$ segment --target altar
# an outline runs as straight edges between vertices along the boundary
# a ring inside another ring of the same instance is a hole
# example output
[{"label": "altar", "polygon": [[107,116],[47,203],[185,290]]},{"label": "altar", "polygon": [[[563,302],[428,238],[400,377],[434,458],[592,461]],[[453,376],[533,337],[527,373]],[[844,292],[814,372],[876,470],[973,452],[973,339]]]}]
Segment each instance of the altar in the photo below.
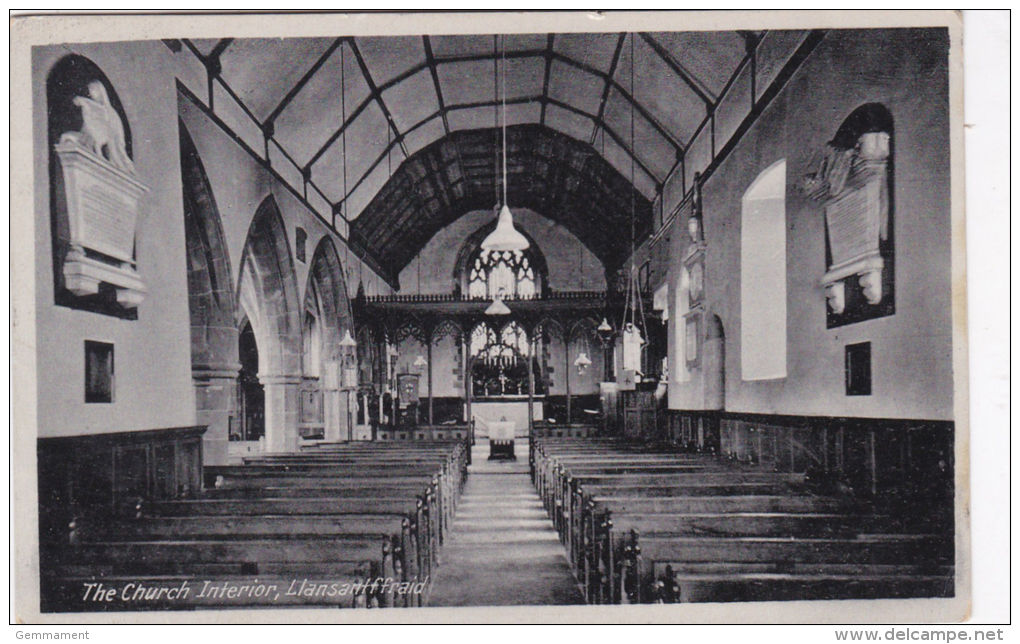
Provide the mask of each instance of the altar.
[{"label": "altar", "polygon": [[[475,400],[471,401],[471,415],[476,425],[476,437],[481,438],[491,437],[491,428],[494,424],[505,421],[511,423],[513,427],[513,435],[517,437],[526,437],[529,431],[528,412],[528,405],[526,396],[520,397],[505,397],[501,399]],[[542,420],[544,416],[544,400],[540,397],[536,397],[532,403],[533,420]]]},{"label": "altar", "polygon": [[504,459],[511,459],[516,460],[515,449],[515,423],[511,421],[497,421],[489,424],[489,439],[490,451],[489,460]]}]

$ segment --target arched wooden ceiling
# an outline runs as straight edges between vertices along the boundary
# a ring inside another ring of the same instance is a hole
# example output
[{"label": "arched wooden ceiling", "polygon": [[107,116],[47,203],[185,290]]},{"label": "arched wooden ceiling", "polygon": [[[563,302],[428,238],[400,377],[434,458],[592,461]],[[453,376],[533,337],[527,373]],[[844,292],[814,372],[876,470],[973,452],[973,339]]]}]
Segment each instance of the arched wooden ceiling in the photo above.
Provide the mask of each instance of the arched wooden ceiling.
[{"label": "arched wooden ceiling", "polygon": [[[506,122],[518,132],[540,132],[543,141],[559,141],[574,159],[594,153],[615,170],[613,186],[624,176],[643,197],[640,208],[645,209],[717,103],[728,82],[760,35],[756,32],[603,33],[193,40],[183,42],[225,85],[265,134],[312,187],[362,236],[387,267],[398,270],[416,240],[428,240],[434,224],[452,216],[447,209],[418,208],[413,216],[398,217],[375,204],[394,199],[399,190],[383,188],[402,165],[434,157],[432,145],[481,157],[494,154],[494,137],[476,133],[494,127],[505,77]],[[615,258],[625,249],[608,249],[606,244],[629,246],[628,235],[607,236],[601,231],[619,225],[618,214],[608,215],[610,208],[589,208],[590,202],[573,191],[559,201],[585,207],[584,211],[550,214],[592,231],[586,242],[602,257]],[[538,161],[512,158],[517,153],[534,154],[532,145],[517,145],[511,151],[510,168],[531,177]],[[511,177],[511,191],[522,190],[519,197],[548,203],[556,197],[522,185]],[[485,188],[465,185],[466,200],[481,199]],[[570,161],[543,157],[557,168],[569,167]],[[380,247],[374,239],[397,243],[397,248]],[[378,232],[396,223],[407,230]],[[382,217],[381,221],[361,221],[365,217]],[[548,190],[562,188],[545,181]]]},{"label": "arched wooden ceiling", "polygon": [[[651,203],[591,146],[540,124],[515,125],[507,129],[508,173],[508,201],[511,207],[524,207],[544,215],[569,229],[608,267],[620,266],[629,254],[632,209],[636,239],[640,239],[651,230]],[[407,264],[433,235],[468,211],[492,208],[501,201],[501,167],[498,155],[500,132],[497,128],[456,131],[409,157],[352,224],[352,239],[374,250],[383,264],[398,270]]]}]

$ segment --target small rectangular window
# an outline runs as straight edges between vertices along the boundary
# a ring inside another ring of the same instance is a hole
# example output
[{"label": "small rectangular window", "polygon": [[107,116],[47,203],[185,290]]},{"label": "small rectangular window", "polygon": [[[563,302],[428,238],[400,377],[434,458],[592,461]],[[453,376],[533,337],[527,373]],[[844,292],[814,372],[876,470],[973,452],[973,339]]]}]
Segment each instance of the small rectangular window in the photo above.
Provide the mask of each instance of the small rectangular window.
[{"label": "small rectangular window", "polygon": [[305,264],[306,261],[306,247],[307,233],[303,228],[297,227],[295,237],[296,254],[297,260]]},{"label": "small rectangular window", "polygon": [[85,403],[112,403],[114,388],[114,344],[86,340],[84,344],[85,348]]},{"label": "small rectangular window", "polygon": [[872,391],[871,378],[871,361],[870,342],[865,342],[845,346],[845,376],[846,396],[862,396],[871,395]]}]

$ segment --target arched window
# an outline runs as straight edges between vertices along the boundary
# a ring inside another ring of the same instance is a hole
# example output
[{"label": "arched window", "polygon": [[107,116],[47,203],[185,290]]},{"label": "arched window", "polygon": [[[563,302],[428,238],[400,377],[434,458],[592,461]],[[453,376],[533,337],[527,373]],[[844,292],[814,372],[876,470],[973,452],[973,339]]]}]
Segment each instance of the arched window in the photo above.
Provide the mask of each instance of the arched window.
[{"label": "arched window", "polygon": [[483,324],[476,326],[472,333],[470,348],[471,356],[483,361],[512,363],[524,358],[529,354],[529,344],[527,332],[515,321],[511,321],[498,334],[489,326]]},{"label": "arched window", "polygon": [[741,376],[744,381],[786,378],[787,373],[786,232],[786,162],[783,158],[758,175],[742,198],[741,221],[741,334]]},{"label": "arched window", "polygon": [[539,294],[536,274],[530,254],[526,251],[491,251],[480,249],[469,265],[468,282],[468,293],[470,297],[490,299],[500,294],[506,299],[529,299]]}]

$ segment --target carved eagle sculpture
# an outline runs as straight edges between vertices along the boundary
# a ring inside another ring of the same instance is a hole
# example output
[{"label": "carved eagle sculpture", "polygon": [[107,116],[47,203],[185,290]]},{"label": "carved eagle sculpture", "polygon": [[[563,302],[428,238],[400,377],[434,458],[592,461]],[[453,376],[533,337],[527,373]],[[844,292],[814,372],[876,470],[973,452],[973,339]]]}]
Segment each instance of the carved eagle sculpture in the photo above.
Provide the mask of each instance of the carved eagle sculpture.
[{"label": "carved eagle sculpture", "polygon": [[73,99],[73,103],[81,109],[83,124],[81,131],[77,139],[80,144],[90,148],[96,155],[107,160],[116,167],[130,173],[134,173],[134,166],[126,151],[123,122],[111,103],[104,85],[99,80],[94,80],[88,85],[89,97],[78,96]]}]

